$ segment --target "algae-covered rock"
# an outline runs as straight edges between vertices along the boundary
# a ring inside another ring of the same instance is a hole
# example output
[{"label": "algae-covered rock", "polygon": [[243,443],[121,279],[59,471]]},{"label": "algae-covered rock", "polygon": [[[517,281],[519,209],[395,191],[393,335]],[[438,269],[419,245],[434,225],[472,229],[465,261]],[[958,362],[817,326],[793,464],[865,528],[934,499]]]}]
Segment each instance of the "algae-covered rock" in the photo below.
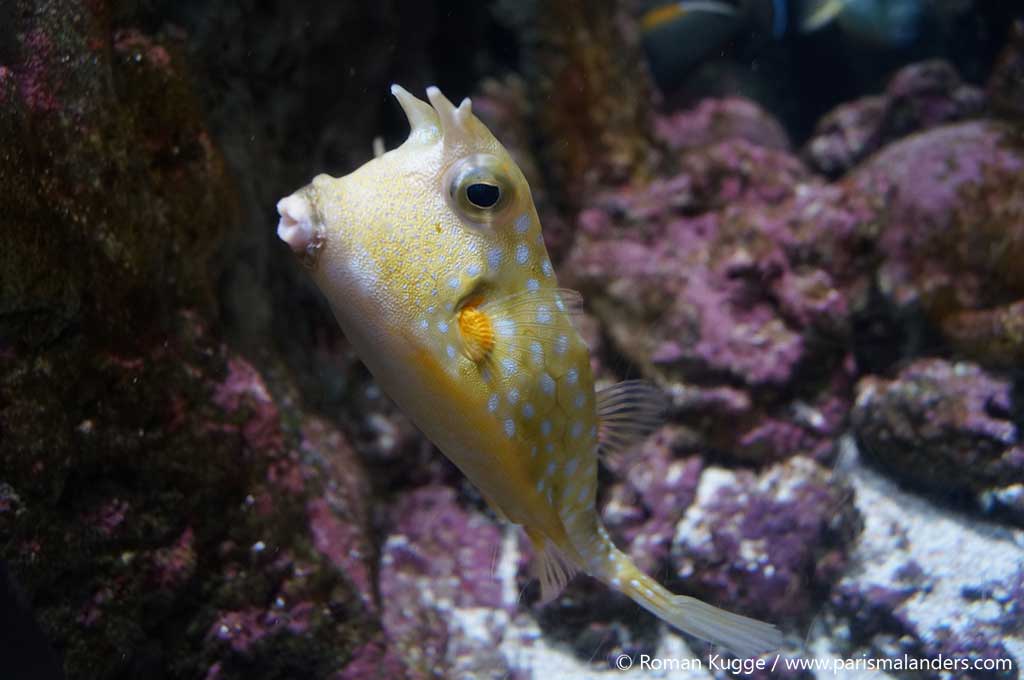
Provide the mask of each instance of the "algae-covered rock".
[{"label": "algae-covered rock", "polygon": [[944,60],[931,60],[904,66],[892,76],[883,94],[864,97],[838,106],[822,118],[805,149],[805,155],[815,169],[831,177],[843,174],[879,148],[911,133],[949,123],[979,116],[985,112],[987,101],[983,90],[962,82],[956,68]]},{"label": "algae-covered rock", "polygon": [[704,470],[694,503],[677,525],[672,547],[672,578],[686,591],[755,616],[783,620],[809,620],[818,610],[817,604],[841,576],[847,564],[849,553],[861,529],[861,517],[853,504],[852,491],[827,470],[804,457],[795,457],[755,475],[745,471],[737,473],[715,468]]},{"label": "algae-covered rock", "polygon": [[975,364],[964,362],[953,363],[938,359],[922,359],[910,364],[891,379],[871,376],[861,380],[851,418],[851,423],[860,448],[867,458],[911,487],[938,494],[948,499],[970,498],[985,509],[1007,513],[1019,522],[1024,520],[1024,452],[1015,414],[1019,413],[1011,381],[986,372]]},{"label": "algae-covered rock", "polygon": [[[863,274],[863,265],[852,261],[847,244],[856,241],[863,221],[856,206],[827,196],[797,159],[786,152],[732,138],[681,153],[679,174],[605,194],[580,215],[577,240],[563,271],[564,279],[580,290],[606,329],[612,348],[671,393],[673,416],[702,435],[701,444],[725,455],[750,460],[778,459],[798,452],[826,457],[843,418],[849,371],[841,340],[850,334],[847,288]],[[831,214],[815,204],[831,203]]]},{"label": "algae-covered rock", "polygon": [[3,34],[5,63],[0,64],[0,127],[6,140],[0,153],[0,210],[7,228],[0,258],[0,334],[32,344],[50,341],[72,328],[85,327],[96,334],[136,333],[182,304],[209,305],[214,248],[219,237],[232,222],[234,198],[223,161],[203,123],[198,99],[184,70],[179,43],[130,31],[113,32],[105,3],[82,4],[55,0],[36,8],[19,1],[12,32]]}]

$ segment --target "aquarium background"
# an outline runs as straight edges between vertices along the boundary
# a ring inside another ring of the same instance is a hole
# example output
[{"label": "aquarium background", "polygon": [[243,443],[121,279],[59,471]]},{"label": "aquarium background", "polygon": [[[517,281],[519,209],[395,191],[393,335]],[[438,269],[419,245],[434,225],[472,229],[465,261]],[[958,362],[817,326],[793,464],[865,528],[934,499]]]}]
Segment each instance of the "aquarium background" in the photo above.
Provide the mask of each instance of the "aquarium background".
[{"label": "aquarium background", "polygon": [[408,128],[387,87],[395,81],[417,94],[436,83],[454,100],[471,95],[474,110],[512,152],[529,178],[561,284],[583,291],[587,311],[580,321],[601,384],[643,376],[664,389],[669,422],[639,446],[601,466],[598,508],[614,539],[645,570],[679,591],[779,624],[787,634],[784,659],[959,659],[978,666],[959,670],[813,671],[778,666],[736,677],[1017,678],[1024,658],[1024,382],[1024,21],[1015,2],[846,3],[837,16],[814,30],[800,30],[811,3],[730,3],[735,14],[657,11],[669,3],[558,0],[551,2],[213,2],[0,0],[0,678],[335,678],[726,678],[725,670],[645,668],[641,660],[703,658],[717,651],[671,631],[627,599],[580,575],[557,601],[540,607],[523,536],[497,520],[478,494],[383,395],[350,349],[320,294],[276,234],[276,201],[322,172],[344,175],[371,158],[375,138],[397,146]]}]

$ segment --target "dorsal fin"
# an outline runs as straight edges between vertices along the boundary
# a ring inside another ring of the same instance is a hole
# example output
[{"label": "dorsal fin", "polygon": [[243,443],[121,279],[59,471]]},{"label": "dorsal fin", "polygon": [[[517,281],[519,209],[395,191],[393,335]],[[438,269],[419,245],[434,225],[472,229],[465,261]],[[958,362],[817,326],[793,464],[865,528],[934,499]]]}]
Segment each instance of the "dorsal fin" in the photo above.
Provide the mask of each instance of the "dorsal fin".
[{"label": "dorsal fin", "polygon": [[596,401],[599,426],[599,453],[605,457],[612,457],[644,438],[663,424],[665,396],[662,391],[650,382],[642,380],[629,380],[617,383],[597,392]]},{"label": "dorsal fin", "polygon": [[534,574],[540,581],[541,587],[541,596],[540,603],[545,604],[557,597],[577,571],[577,567],[561,552],[555,544],[537,530],[526,528],[525,530],[531,542],[534,554],[533,568]]}]

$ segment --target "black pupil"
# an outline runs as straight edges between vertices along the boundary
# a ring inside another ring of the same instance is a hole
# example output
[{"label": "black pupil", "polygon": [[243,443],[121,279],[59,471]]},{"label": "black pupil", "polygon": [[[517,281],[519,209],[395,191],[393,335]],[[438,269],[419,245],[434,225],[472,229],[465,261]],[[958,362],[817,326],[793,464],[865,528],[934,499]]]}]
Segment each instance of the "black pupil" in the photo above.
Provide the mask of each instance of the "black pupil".
[{"label": "black pupil", "polygon": [[475,183],[469,185],[467,189],[467,197],[470,202],[476,206],[482,208],[488,208],[492,207],[498,202],[500,195],[500,191],[497,186],[481,183]]}]

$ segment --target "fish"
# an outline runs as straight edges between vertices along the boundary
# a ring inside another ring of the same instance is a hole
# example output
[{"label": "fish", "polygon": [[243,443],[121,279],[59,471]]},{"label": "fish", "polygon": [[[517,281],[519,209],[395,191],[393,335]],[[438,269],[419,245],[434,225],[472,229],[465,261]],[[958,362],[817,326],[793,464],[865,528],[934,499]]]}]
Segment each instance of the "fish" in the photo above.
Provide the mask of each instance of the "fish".
[{"label": "fish", "polygon": [[866,43],[889,48],[904,48],[915,42],[924,30],[924,21],[929,11],[938,10],[921,0],[804,0],[799,12],[799,31],[810,34],[834,23],[845,33]]},{"label": "fish", "polygon": [[690,72],[702,63],[723,54],[723,48],[732,41],[749,42],[762,33],[775,40],[783,39],[788,27],[788,0],[683,0],[667,3],[656,3],[640,14],[637,21],[648,65],[657,84],[664,90],[670,90],[682,84]]},{"label": "fish", "polygon": [[542,603],[554,599],[577,572],[585,572],[624,594],[676,628],[747,658],[779,648],[783,636],[773,625],[726,611],[689,596],[674,594],[643,572],[612,541],[595,508],[599,455],[611,455],[656,428],[663,395],[651,384],[632,380],[596,391],[587,347],[572,321],[583,305],[578,292],[559,286],[544,240],[528,182],[508,152],[473,112],[468,97],[456,107],[437,87],[428,87],[425,102],[396,84],[390,88],[412,128],[406,141],[339,179],[323,174],[277,203],[279,237],[291,247],[327,300],[341,328],[382,389],[477,488],[498,517],[523,528],[534,550],[533,572],[540,579]]}]

